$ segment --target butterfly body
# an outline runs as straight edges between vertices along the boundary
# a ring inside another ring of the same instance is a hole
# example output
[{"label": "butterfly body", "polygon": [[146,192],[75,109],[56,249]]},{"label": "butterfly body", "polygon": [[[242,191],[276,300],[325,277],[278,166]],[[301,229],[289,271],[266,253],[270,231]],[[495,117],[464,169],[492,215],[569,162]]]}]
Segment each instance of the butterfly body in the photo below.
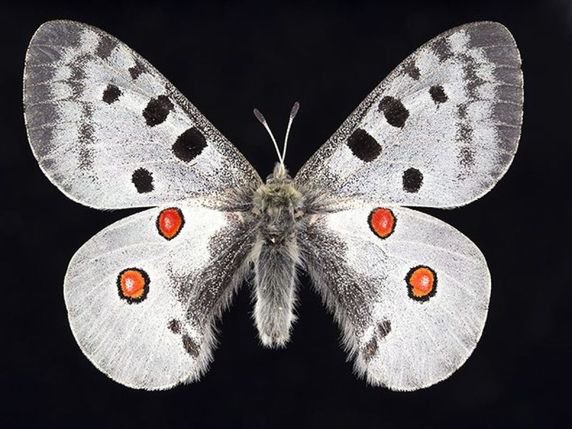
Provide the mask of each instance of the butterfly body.
[{"label": "butterfly body", "polygon": [[256,325],[262,342],[266,347],[283,347],[289,339],[291,324],[295,320],[294,311],[296,272],[296,266],[301,264],[300,254],[297,237],[297,231],[302,225],[301,219],[304,212],[304,196],[297,188],[282,164],[278,163],[265,183],[255,191],[252,202],[252,212],[256,220],[256,241],[250,256],[254,270],[254,281],[256,302],[254,313]]},{"label": "butterfly body", "polygon": [[456,229],[434,217],[405,207],[459,208],[487,193],[507,170],[517,149],[522,119],[523,88],[520,55],[510,32],[498,22],[477,22],[451,29],[420,47],[375,88],[342,125],[292,178],[281,161],[265,182],[242,155],[182,94],[145,59],[102,30],[72,21],[51,21],[38,28],[27,51],[24,78],[25,119],[31,147],[42,170],[65,194],[76,201],[100,209],[147,207],[99,232],[74,254],[65,276],[64,293],[71,329],[82,351],[103,373],[130,387],[154,390],[196,380],[207,370],[215,345],[215,322],[231,300],[234,291],[252,276],[255,297],[254,318],[263,346],[280,348],[288,342],[295,317],[297,272],[304,269],[341,328],[344,344],[357,372],[373,384],[400,390],[417,390],[445,379],[461,366],[476,347],[487,317],[491,283],[486,261],[477,246]]}]

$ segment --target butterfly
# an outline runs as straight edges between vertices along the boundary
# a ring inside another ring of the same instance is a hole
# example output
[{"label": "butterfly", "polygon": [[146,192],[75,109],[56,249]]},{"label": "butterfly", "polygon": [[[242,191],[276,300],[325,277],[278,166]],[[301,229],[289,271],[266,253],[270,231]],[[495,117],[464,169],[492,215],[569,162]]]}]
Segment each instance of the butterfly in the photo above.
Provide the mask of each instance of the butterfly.
[{"label": "butterfly", "polygon": [[[344,346],[358,374],[372,384],[396,390],[416,390],[446,379],[466,361],[480,338],[487,315],[491,282],[485,258],[475,244],[453,227],[429,215],[405,207],[455,208],[484,196],[507,171],[517,149],[522,120],[523,86],[520,56],[513,37],[503,25],[493,22],[476,22],[451,29],[420,47],[381,82],[294,177],[284,166],[287,137],[281,154],[262,114],[255,112],[274,140],[279,161],[265,181],[231,143],[151,64],[111,35],[86,24],[61,20],[44,23],[35,33],[27,50],[24,75],[25,122],[32,151],[45,175],[70,199],[96,209],[149,208],[110,225],[86,242],[71,259],[64,281],[64,293],[71,329],[83,353],[103,373],[125,386],[150,390],[165,389],[198,379],[207,369],[215,346],[215,323],[239,286],[249,281],[253,286],[255,322],[262,345],[273,349],[288,343],[294,321],[298,270],[304,269],[341,328]],[[299,108],[295,103],[287,130]]]}]

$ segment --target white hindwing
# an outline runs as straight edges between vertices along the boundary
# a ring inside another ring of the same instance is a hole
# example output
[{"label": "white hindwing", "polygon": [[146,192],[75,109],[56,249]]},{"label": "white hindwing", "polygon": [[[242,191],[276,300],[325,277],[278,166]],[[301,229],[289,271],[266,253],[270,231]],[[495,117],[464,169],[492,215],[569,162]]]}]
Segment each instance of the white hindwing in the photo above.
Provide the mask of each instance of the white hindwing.
[{"label": "white hindwing", "polygon": [[244,158],[200,113],[190,102],[149,63],[121,42],[99,29],[73,21],[51,21],[42,25],[34,35],[27,52],[24,76],[24,99],[26,123],[31,147],[42,169],[54,184],[75,201],[97,208],[117,208],[150,206],[194,197],[217,196],[233,188],[254,186],[260,182],[259,176]]},{"label": "white hindwing", "polygon": [[499,23],[479,22],[461,26],[444,33],[422,46],[391,73],[359,106],[338,130],[302,168],[296,178],[300,185],[322,190],[338,198],[357,198],[368,201],[411,206],[450,207],[463,205],[478,198],[490,190],[508,168],[516,151],[521,129],[523,94],[519,52],[510,32]]},{"label": "white hindwing", "polygon": [[318,289],[342,326],[346,347],[355,358],[355,368],[373,384],[380,384],[396,390],[413,390],[428,386],[446,378],[464,363],[475,347],[480,337],[486,318],[490,293],[490,278],[485,259],[477,247],[467,238],[452,227],[428,215],[404,208],[392,207],[379,208],[368,206],[313,217],[304,234],[304,253],[310,274]]},{"label": "white hindwing", "polygon": [[212,330],[215,319],[229,300],[235,287],[241,282],[245,259],[252,239],[252,226],[245,224],[240,213],[217,211],[188,203],[175,207],[155,208],[130,216],[108,227],[96,235],[80,248],[71,261],[66,275],[64,289],[71,328],[83,352],[105,374],[124,385],[151,390],[168,388],[180,383],[196,379],[205,371],[210,360],[214,340]]}]

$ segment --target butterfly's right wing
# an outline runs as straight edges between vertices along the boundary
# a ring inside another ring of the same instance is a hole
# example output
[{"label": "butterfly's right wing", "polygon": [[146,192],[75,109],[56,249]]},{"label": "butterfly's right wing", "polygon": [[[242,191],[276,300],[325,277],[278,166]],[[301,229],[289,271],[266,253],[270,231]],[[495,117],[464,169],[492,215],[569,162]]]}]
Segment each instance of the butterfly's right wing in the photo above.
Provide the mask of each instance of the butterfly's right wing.
[{"label": "butterfly's right wing", "polygon": [[79,249],[71,261],[66,275],[64,289],[70,324],[80,348],[96,367],[116,381],[130,387],[151,390],[168,388],[183,382],[193,381],[206,371],[211,356],[214,339],[212,330],[215,319],[229,301],[233,291],[241,280],[252,237],[252,228],[239,212],[223,212],[191,204],[150,209],[119,221],[100,232]]},{"label": "butterfly's right wing", "polygon": [[467,204],[488,192],[506,172],[516,152],[521,128],[523,108],[523,81],[519,51],[511,34],[502,24],[491,22],[476,22],[452,29],[436,37],[415,51],[375,88],[324,145],[309,159],[296,176],[296,181],[301,187],[318,189],[338,199],[354,200],[358,199],[374,203],[451,208]]},{"label": "butterfly's right wing", "polygon": [[148,207],[195,197],[217,196],[232,189],[254,186],[261,181],[255,170],[229,141],[164,77],[148,62],[120,41],[99,29],[74,21],[51,21],[42,25],[33,36],[27,52],[24,76],[24,95],[25,117],[30,144],[42,170],[55,185],[70,198],[83,204],[98,208]]},{"label": "butterfly's right wing", "polygon": [[405,208],[356,204],[351,209],[311,215],[302,231],[300,242],[308,271],[315,285],[343,329],[345,344],[351,357],[355,357],[355,367],[359,374],[366,376],[368,382],[397,390],[413,390],[423,388],[445,379],[461,366],[474,350],[481,335],[486,319],[490,294],[490,276],[485,259],[475,244],[454,228],[431,216]]}]

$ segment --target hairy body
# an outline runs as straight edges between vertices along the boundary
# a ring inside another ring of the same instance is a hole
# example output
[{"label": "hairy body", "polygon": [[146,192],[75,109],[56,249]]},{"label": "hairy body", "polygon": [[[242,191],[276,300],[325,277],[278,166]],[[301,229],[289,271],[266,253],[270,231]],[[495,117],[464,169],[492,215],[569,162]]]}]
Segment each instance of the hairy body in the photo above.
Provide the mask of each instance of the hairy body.
[{"label": "hairy body", "polygon": [[304,195],[298,190],[282,164],[278,163],[272,175],[254,193],[252,200],[252,210],[256,223],[256,238],[250,257],[254,267],[254,278],[256,302],[254,312],[255,321],[262,343],[269,347],[280,347],[285,345],[289,338],[291,326],[295,319],[294,310],[296,295],[296,267],[301,264],[300,249],[296,238],[300,222],[306,210]]}]

